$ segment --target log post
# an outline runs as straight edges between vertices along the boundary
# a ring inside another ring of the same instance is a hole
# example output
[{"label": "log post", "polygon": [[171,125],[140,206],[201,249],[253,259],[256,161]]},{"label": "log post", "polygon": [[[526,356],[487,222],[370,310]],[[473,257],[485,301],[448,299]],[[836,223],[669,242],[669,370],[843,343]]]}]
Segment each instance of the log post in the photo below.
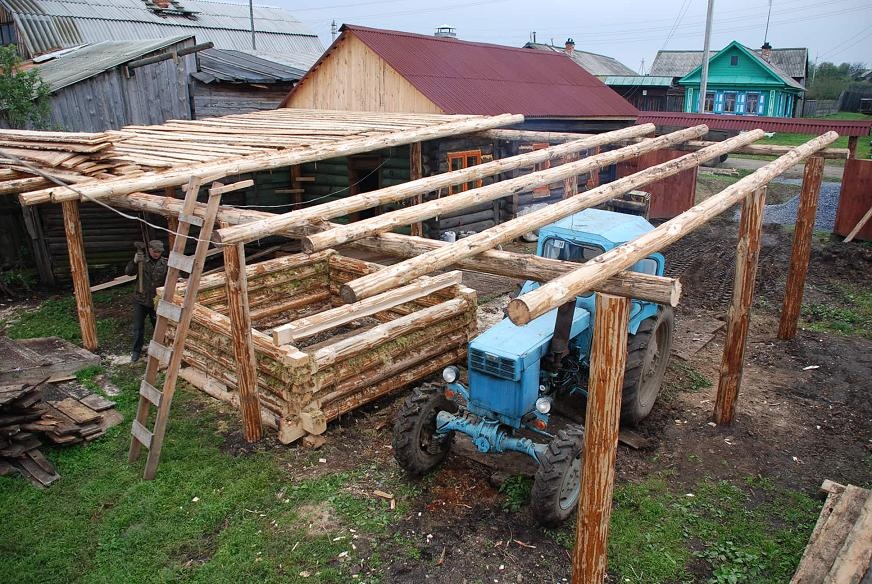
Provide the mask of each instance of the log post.
[{"label": "log post", "polygon": [[259,441],[262,436],[262,423],[259,400],[257,392],[257,375],[248,299],[244,244],[236,244],[223,247],[226,278],[227,308],[230,321],[236,368],[237,385],[245,439],[249,442]]},{"label": "log post", "polygon": [[[169,231],[168,236],[168,249],[173,249],[178,228],[178,216],[171,216],[167,218],[167,226]],[[175,198],[175,187],[166,187],[164,190],[164,197]]]},{"label": "log post", "polygon": [[856,152],[858,144],[858,136],[850,136],[848,139],[848,149],[849,153],[848,158],[854,159],[857,157]]},{"label": "log post", "polygon": [[765,187],[748,194],[742,203],[736,262],[736,268],[731,305],[728,314],[726,336],[714,411],[714,421],[720,425],[732,424],[735,412],[735,405],[741,383],[747,337],[761,241],[763,213],[766,191]]},{"label": "log post", "polygon": [[[410,181],[414,181],[423,178],[422,142],[415,142],[410,145]],[[411,224],[411,236],[423,236],[423,224],[419,222]],[[423,200],[422,194],[419,194],[414,196],[411,202],[414,205],[420,204]]]},{"label": "log post", "polygon": [[591,361],[582,463],[581,487],[577,525],[576,542],[572,560],[573,572],[572,581],[576,583],[603,583],[606,574],[607,544],[615,478],[615,463],[617,451],[622,390],[627,350],[627,331],[630,300],[626,298],[597,294],[594,329],[591,353]]},{"label": "log post", "polygon": [[813,156],[805,164],[804,174],[790,260],[778,333],[778,338],[784,340],[793,339],[796,333],[810,256],[818,200],[824,164],[823,158]]},{"label": "log post", "polygon": [[98,345],[95,320],[82,232],[78,201],[66,201],[61,204],[70,263],[70,269],[73,285],[83,345],[88,351],[95,351]]}]

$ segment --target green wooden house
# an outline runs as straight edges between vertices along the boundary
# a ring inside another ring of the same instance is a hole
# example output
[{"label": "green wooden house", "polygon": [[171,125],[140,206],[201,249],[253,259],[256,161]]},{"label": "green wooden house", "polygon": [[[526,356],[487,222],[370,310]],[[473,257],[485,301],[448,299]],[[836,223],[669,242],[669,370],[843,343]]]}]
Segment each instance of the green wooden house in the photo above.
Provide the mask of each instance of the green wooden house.
[{"label": "green wooden house", "polygon": [[[767,55],[771,55],[771,47],[764,45],[761,56],[734,40],[709,60],[709,72],[705,102],[705,112],[734,115],[755,115],[777,117],[794,117],[797,102],[805,91],[804,87],[776,65],[767,61]],[[679,80],[678,84],[686,88],[684,111],[698,113],[701,70],[701,64]]]}]

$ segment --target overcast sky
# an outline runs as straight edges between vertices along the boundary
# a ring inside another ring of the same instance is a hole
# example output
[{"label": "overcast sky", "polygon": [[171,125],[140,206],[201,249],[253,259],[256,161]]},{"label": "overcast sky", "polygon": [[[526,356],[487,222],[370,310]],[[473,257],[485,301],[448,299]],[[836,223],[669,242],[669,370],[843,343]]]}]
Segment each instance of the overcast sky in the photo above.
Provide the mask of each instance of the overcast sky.
[{"label": "overcast sky", "polygon": [[[562,45],[569,36],[575,40],[576,48],[615,57],[632,69],[639,70],[644,59],[646,73],[658,49],[702,49],[705,24],[706,0],[438,0],[260,0],[263,4],[281,5],[317,33],[326,47],[330,44],[330,25],[332,21],[432,35],[437,25],[455,26],[460,39],[521,47],[536,31],[537,41]],[[872,0],[773,0],[768,38],[773,47],[808,47],[810,61],[863,62],[872,68]],[[720,49],[733,39],[756,49],[764,42],[769,0],[715,0],[712,49]]]}]

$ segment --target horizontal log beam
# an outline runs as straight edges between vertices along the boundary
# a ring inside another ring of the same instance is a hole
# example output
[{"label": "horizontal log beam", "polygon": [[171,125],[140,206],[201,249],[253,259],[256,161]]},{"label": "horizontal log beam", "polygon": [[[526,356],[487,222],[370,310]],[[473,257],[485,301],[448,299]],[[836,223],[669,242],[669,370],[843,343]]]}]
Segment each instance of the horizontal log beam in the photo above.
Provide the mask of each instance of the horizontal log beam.
[{"label": "horizontal log beam", "polygon": [[[503,129],[480,131],[477,136],[487,139],[513,141],[534,142],[563,143],[573,141],[582,138],[597,135],[595,134],[589,134],[565,132],[557,132]],[[644,124],[643,126],[652,128],[644,134],[653,134],[657,127],[653,124]]]},{"label": "horizontal log beam", "polygon": [[569,274],[556,279],[510,302],[508,310],[512,323],[522,325],[592,288],[596,284],[632,265],[638,261],[676,241],[741,201],[744,197],[770,182],[774,178],[796,164],[811,156],[838,138],[838,134],[831,131],[793,149],[787,154],[768,164],[704,201],[642,236],[606,252],[588,262]]},{"label": "horizontal log beam", "polygon": [[392,230],[397,227],[456,212],[463,209],[511,195],[529,191],[537,187],[582,174],[639,156],[645,153],[674,145],[702,135],[707,131],[707,126],[697,126],[625,147],[503,181],[380,215],[302,238],[304,251],[311,252],[329,248],[361,238]]},{"label": "horizontal log beam", "polygon": [[215,238],[222,243],[234,243],[245,242],[282,232],[292,227],[305,225],[313,221],[321,221],[408,198],[452,186],[551,160],[557,160],[563,157],[602,145],[615,143],[653,131],[653,125],[645,125],[589,137],[569,143],[444,173],[407,182],[402,184],[343,198],[339,200],[297,210],[256,222],[221,229],[216,232]]},{"label": "horizontal log beam", "polygon": [[458,270],[431,277],[424,277],[409,285],[392,290],[357,303],[341,306],[310,316],[299,319],[273,329],[272,336],[274,344],[279,345],[296,342],[347,323],[353,320],[378,313],[421,298],[448,287],[461,283],[462,275]]},{"label": "horizontal log beam", "polygon": [[[344,285],[341,292],[343,300],[350,303],[403,284],[421,275],[434,271],[472,256],[577,212],[597,205],[649,183],[661,180],[728,152],[737,146],[749,143],[762,137],[763,131],[756,130],[737,136],[706,149],[646,169],[634,174],[545,207],[438,249],[393,265]],[[704,125],[701,130],[708,131]]]},{"label": "horizontal log beam", "polygon": [[501,115],[459,120],[420,128],[408,129],[381,135],[359,137],[302,147],[258,153],[240,157],[232,161],[220,160],[191,164],[163,171],[145,173],[134,177],[123,177],[80,184],[73,190],[67,187],[54,187],[20,195],[19,199],[22,205],[28,205],[84,198],[97,199],[137,192],[184,185],[193,177],[201,178],[205,183],[223,177],[284,167],[331,158],[363,153],[416,142],[475,132],[523,122],[523,115],[503,114]]},{"label": "horizontal log beam", "polygon": [[[536,257],[532,255],[490,250],[478,256],[459,260],[452,265],[462,268],[492,274],[544,282],[558,277],[576,268],[575,263]],[[623,272],[597,286],[594,291],[676,306],[679,300],[681,287],[678,280],[629,272]],[[391,256],[409,258],[447,246],[452,244],[447,242],[392,233],[383,233],[376,237],[363,239],[353,243],[352,246],[378,251]],[[183,201],[144,193],[133,193],[113,198],[111,202],[115,206],[173,217],[181,213]],[[242,223],[275,216],[268,212],[219,206],[218,219],[228,223]],[[292,238],[298,238],[318,228],[308,227],[289,230],[280,234]],[[210,288],[223,285],[224,279],[223,273],[202,278]],[[294,255],[269,261],[278,262],[283,266],[300,263]],[[248,277],[253,278],[262,273],[265,262],[249,267],[259,273],[249,272]],[[201,215],[206,206],[200,203],[195,210],[196,215]],[[317,253],[310,257],[321,258]]]}]

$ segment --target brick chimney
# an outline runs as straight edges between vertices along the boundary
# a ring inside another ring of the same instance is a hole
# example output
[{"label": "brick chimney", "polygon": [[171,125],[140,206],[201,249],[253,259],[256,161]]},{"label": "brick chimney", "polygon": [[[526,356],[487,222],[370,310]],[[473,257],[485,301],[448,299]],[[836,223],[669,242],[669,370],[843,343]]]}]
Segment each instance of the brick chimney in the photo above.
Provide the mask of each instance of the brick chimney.
[{"label": "brick chimney", "polygon": [[574,41],[571,37],[566,40],[565,47],[565,52],[567,55],[571,55],[574,53],[574,49],[575,45]]},{"label": "brick chimney", "polygon": [[767,63],[771,63],[772,55],[772,46],[766,40],[761,48],[761,55],[762,59],[766,61]]}]

